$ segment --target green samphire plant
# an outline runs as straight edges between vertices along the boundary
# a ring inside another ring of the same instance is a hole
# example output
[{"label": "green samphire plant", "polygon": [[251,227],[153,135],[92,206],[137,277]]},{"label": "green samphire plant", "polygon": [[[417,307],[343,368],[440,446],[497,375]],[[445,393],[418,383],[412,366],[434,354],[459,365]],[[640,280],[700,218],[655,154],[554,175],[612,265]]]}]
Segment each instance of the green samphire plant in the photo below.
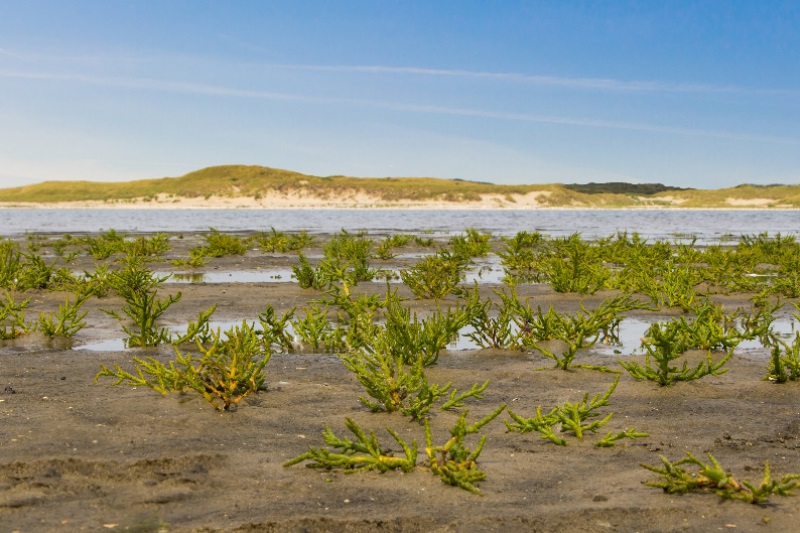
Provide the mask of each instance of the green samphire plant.
[{"label": "green samphire plant", "polygon": [[4,293],[5,302],[0,302],[0,340],[7,340],[16,338],[29,333],[32,329],[32,325],[25,321],[25,309],[28,307],[30,299],[17,303],[9,293]]},{"label": "green samphire plant", "polygon": [[722,306],[709,300],[704,300],[692,308],[695,314],[694,319],[688,319],[684,316],[679,317],[674,320],[679,323],[674,326],[682,332],[682,343],[684,350],[697,349],[712,351],[726,351],[733,350],[742,340],[745,336],[735,326],[736,316],[727,314],[723,311]]},{"label": "green samphire plant", "polygon": [[[181,296],[180,292],[162,299],[157,298],[157,287],[170,276],[157,277],[147,266],[144,261],[135,256],[128,256],[126,264],[123,268],[109,275],[108,282],[115,292],[125,300],[125,304],[122,309],[122,314],[118,311],[102,310],[107,314],[123,323],[122,328],[128,336],[125,340],[126,347],[146,347],[170,342],[172,337],[167,328],[158,326],[157,321],[171,305],[180,300]],[[127,316],[132,324],[125,324],[126,320],[123,315]]]},{"label": "green samphire plant", "polygon": [[67,296],[64,305],[59,305],[59,310],[55,313],[41,313],[36,324],[36,329],[49,338],[59,337],[71,338],[87,324],[83,319],[87,316],[87,311],[81,312],[81,308],[85,301],[90,297],[91,293],[85,292],[86,293],[75,295],[75,300],[71,302]]},{"label": "green samphire plant", "polygon": [[330,428],[326,427],[323,433],[323,437],[329,449],[319,448],[310,446],[308,451],[284,463],[285,468],[306,461],[310,461],[306,466],[310,468],[323,468],[329,470],[336,468],[342,468],[347,473],[351,473],[369,470],[377,470],[382,473],[392,470],[400,469],[404,472],[410,472],[416,466],[418,451],[417,441],[413,440],[410,446],[394,431],[390,427],[386,429],[403,451],[404,457],[396,457],[389,451],[381,447],[374,432],[370,431],[369,435],[350,418],[346,418],[346,426],[357,440],[337,437]]},{"label": "green samphire plant", "polygon": [[386,320],[384,327],[385,331],[383,338],[392,352],[400,354],[405,364],[413,364],[417,359],[421,359],[423,366],[431,366],[437,363],[440,352],[457,338],[459,330],[466,325],[468,317],[462,310],[452,310],[442,311],[438,309],[426,318],[420,319],[406,307],[402,306],[398,300],[388,302],[384,313]]},{"label": "green samphire plant", "polygon": [[461,256],[441,250],[437,254],[424,257],[415,265],[409,269],[400,272],[401,279],[412,292],[417,299],[424,299],[428,298],[441,299],[456,290],[464,275],[468,260]]},{"label": "green samphire plant", "polygon": [[291,321],[292,328],[298,340],[291,344],[292,350],[309,351],[313,353],[337,351],[341,344],[339,340],[340,333],[328,318],[328,305],[322,306],[314,304],[303,308],[304,317],[298,317]]},{"label": "green samphire plant", "polygon": [[388,236],[378,244],[374,255],[380,259],[388,260],[395,257],[394,248],[404,247],[414,242],[414,236],[407,234],[394,234]]},{"label": "green samphire plant", "polygon": [[282,253],[298,251],[311,245],[315,239],[305,231],[297,233],[287,233],[279,231],[271,226],[270,233],[262,232],[257,235],[253,238],[263,252]]},{"label": "green samphire plant", "polygon": [[749,309],[739,309],[736,314],[736,320],[739,325],[739,334],[742,340],[752,340],[756,339],[760,341],[762,345],[767,346],[775,344],[777,336],[773,328],[773,324],[776,318],[775,313],[784,305],[780,300],[771,303],[761,296],[757,296],[751,299],[753,303]]},{"label": "green samphire plant", "polygon": [[601,257],[595,246],[580,239],[577,233],[566,239],[553,242],[553,254],[543,263],[543,270],[554,290],[560,293],[573,292],[581,294],[593,294],[604,287],[611,274],[610,270],[602,264]]},{"label": "green samphire plant", "polygon": [[770,361],[767,367],[767,374],[765,379],[778,383],[784,383],[788,381],[795,381],[800,380],[800,332],[796,332],[793,341],[790,343],[775,339],[771,349],[771,354]]},{"label": "green samphire plant", "polygon": [[[469,293],[464,308],[464,312],[468,317],[468,324],[472,329],[464,335],[481,349],[489,348],[498,349],[517,349],[521,347],[518,330],[515,324],[514,308],[519,303],[513,290],[510,296],[503,291],[494,291],[501,299],[503,304],[496,304],[491,299],[481,300],[477,283]],[[492,309],[497,309],[497,315],[493,316]]]},{"label": "green samphire plant", "polygon": [[264,344],[271,349],[281,352],[290,352],[293,348],[293,338],[290,332],[291,322],[294,316],[295,308],[290,309],[279,316],[275,310],[271,305],[265,305],[265,311],[259,314],[258,317],[261,328],[261,333]]},{"label": "green samphire plant", "polygon": [[472,449],[467,445],[466,440],[467,435],[478,433],[481,428],[496,418],[507,407],[503,404],[483,418],[471,424],[467,424],[466,419],[469,411],[464,411],[450,432],[450,438],[442,445],[434,445],[429,422],[425,419],[426,453],[430,462],[431,471],[436,475],[441,478],[444,483],[462,488],[476,494],[482,494],[475,484],[485,479],[487,474],[479,468],[477,461],[485,444],[486,436],[482,434],[476,447]]},{"label": "green samphire plant", "polygon": [[481,385],[474,384],[468,392],[460,393],[452,387],[451,381],[443,386],[430,383],[425,373],[423,357],[419,356],[414,361],[406,362],[405,358],[409,352],[405,347],[397,345],[390,332],[386,329],[376,330],[374,343],[340,356],[346,369],[354,373],[373,401],[361,396],[360,401],[372,411],[399,412],[416,420],[423,419],[438,400],[448,398],[440,405],[441,409],[457,408],[463,406],[463,401],[471,397],[482,399],[481,394],[489,384],[488,380]]},{"label": "green samphire plant", "polygon": [[246,396],[266,389],[264,368],[271,358],[271,352],[267,351],[255,328],[245,322],[226,331],[222,340],[219,328],[206,346],[197,339],[196,343],[200,356],[184,355],[175,345],[176,360],[165,364],[154,358],[143,359],[134,357],[134,371],[130,372],[115,364],[113,370],[101,364],[101,371],[95,376],[95,383],[103,376],[114,377],[113,386],[126,382],[132,387],[143,386],[165,395],[171,392],[183,393],[194,390],[218,410],[230,410]]},{"label": "green samphire plant", "polygon": [[497,253],[501,260],[501,265],[506,275],[504,281],[508,285],[512,286],[522,283],[536,283],[547,279],[543,271],[544,254],[538,250],[545,240],[542,234],[538,232],[527,232],[523,231],[518,233],[513,237],[501,237],[505,247]]},{"label": "green samphire plant", "polygon": [[[800,332],[796,332],[792,342],[786,342],[779,339],[778,336],[771,331],[771,327],[768,327],[769,334],[762,334],[762,340],[765,346],[772,346],[770,363],[767,368],[767,374],[765,379],[778,383],[784,383],[788,381],[795,381],[800,380]],[[793,302],[792,304],[798,312],[792,314],[795,319],[800,321],[800,304]]]},{"label": "green samphire plant", "polygon": [[733,355],[733,349],[730,350],[717,361],[713,361],[711,349],[707,351],[707,357],[694,366],[690,366],[688,361],[684,358],[682,366],[677,366],[674,362],[683,357],[691,345],[687,343],[687,337],[691,334],[687,333],[688,323],[683,320],[674,320],[666,323],[654,323],[648,329],[642,342],[642,347],[646,350],[644,367],[634,361],[627,361],[618,360],[619,364],[635,379],[653,381],[662,386],[667,386],[679,381],[689,381],[699,379],[708,375],[720,375],[728,371],[723,367]]},{"label": "green samphire plant", "polygon": [[653,278],[648,278],[649,282],[645,282],[644,292],[652,299],[653,303],[661,307],[677,307],[689,312],[697,301],[696,285],[702,280],[696,268],[689,265],[677,264],[672,260],[668,260],[664,265],[655,266],[652,271]]},{"label": "green samphire plant", "polygon": [[[567,441],[555,432],[560,428],[560,433],[572,433],[577,439],[582,439],[587,432],[595,433],[612,419],[614,413],[610,413],[600,420],[589,420],[599,416],[598,409],[609,405],[609,398],[614,391],[619,381],[619,375],[617,375],[614,382],[604,394],[595,394],[590,400],[587,392],[581,402],[575,403],[566,402],[544,414],[541,406],[536,408],[534,417],[527,418],[516,414],[509,409],[508,413],[514,422],[505,421],[509,431],[523,433],[534,431],[541,433],[541,438],[562,446],[567,446]],[[633,428],[615,433],[609,431],[605,437],[594,443],[595,447],[611,447],[618,440],[625,438],[631,439],[647,437],[647,433],[638,432]]]},{"label": "green samphire plant", "polygon": [[[747,480],[739,481],[723,468],[714,456],[708,453],[709,463],[704,462],[688,451],[684,458],[671,463],[666,457],[660,456],[663,466],[655,466],[642,463],[642,467],[658,475],[658,480],[645,482],[647,486],[658,488],[669,494],[685,494],[690,492],[711,490],[723,499],[735,499],[754,504],[763,504],[771,495],[792,496],[792,491],[800,487],[800,474],[788,474],[777,480],[772,479],[769,462],[765,462],[763,479],[758,485]],[[697,467],[697,472],[693,473],[682,466],[689,465]]]},{"label": "green samphire plant", "polygon": [[459,235],[452,237],[449,241],[454,255],[468,260],[475,257],[482,257],[487,255],[491,250],[491,233],[482,233],[473,228],[468,228],[465,235]]},{"label": "green samphire plant", "polygon": [[[614,330],[622,319],[620,314],[626,311],[644,307],[641,303],[628,296],[618,296],[603,300],[594,311],[590,311],[581,303],[581,312],[575,314],[559,313],[551,305],[545,314],[539,306],[535,312],[529,305],[519,304],[516,309],[521,343],[527,347],[536,349],[544,356],[553,360],[557,368],[568,370],[572,365],[578,350],[591,347],[602,338]],[[555,351],[546,346],[542,341],[560,340],[564,350]]]},{"label": "green samphire plant", "polygon": [[189,249],[189,258],[178,258],[169,261],[173,266],[199,268],[208,264],[211,261],[204,256],[205,249],[201,247]]},{"label": "green samphire plant", "polygon": [[210,232],[204,236],[206,244],[202,249],[203,255],[209,257],[218,258],[230,255],[244,255],[248,249],[248,239],[231,234],[222,233],[214,228],[209,228]]},{"label": "green samphire plant", "polygon": [[109,258],[112,255],[124,251],[127,234],[118,232],[112,228],[106,232],[102,232],[96,236],[87,236],[80,239],[84,245],[87,252],[95,259],[100,260]]},{"label": "green samphire plant", "polygon": [[349,297],[353,288],[360,282],[371,281],[379,274],[379,270],[370,267],[366,257],[361,260],[352,259],[342,256],[329,257],[323,258],[315,268],[304,254],[298,253],[298,259],[301,264],[292,266],[293,276],[298,282],[299,286],[304,289],[311,288],[318,290],[334,291],[341,294],[345,297]]}]

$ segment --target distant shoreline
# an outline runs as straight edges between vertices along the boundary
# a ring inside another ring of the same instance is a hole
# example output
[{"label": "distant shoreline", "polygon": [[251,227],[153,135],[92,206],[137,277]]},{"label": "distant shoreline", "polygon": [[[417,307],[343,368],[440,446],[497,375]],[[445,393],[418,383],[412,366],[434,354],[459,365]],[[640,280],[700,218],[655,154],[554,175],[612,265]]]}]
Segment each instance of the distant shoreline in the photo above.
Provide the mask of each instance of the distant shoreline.
[{"label": "distant shoreline", "polygon": [[261,166],[227,165],[202,169],[179,177],[119,182],[98,182],[80,181],[48,182],[27,186],[0,190],[0,208],[57,209],[272,209],[376,209],[465,210],[618,209],[800,209],[800,185],[741,185],[724,189],[707,190],[678,188],[657,184],[635,184],[622,182],[574,184],[499,185],[489,183],[437,178],[358,178],[343,176],[320,177]]},{"label": "distant shoreline", "polygon": [[799,209],[789,206],[741,205],[709,206],[695,206],[687,207],[675,204],[620,206],[600,206],[572,205],[568,206],[501,204],[494,202],[444,202],[432,201],[408,203],[356,203],[321,201],[301,202],[257,202],[249,198],[226,198],[224,199],[185,199],[170,202],[152,201],[129,202],[125,201],[112,202],[100,201],[54,202],[0,202],[0,209],[36,209],[65,210],[72,209],[101,210],[285,210],[402,210],[489,211],[493,210],[508,211],[597,210],[657,211],[664,210],[709,210],[732,211],[748,210],[769,211],[794,211]]}]

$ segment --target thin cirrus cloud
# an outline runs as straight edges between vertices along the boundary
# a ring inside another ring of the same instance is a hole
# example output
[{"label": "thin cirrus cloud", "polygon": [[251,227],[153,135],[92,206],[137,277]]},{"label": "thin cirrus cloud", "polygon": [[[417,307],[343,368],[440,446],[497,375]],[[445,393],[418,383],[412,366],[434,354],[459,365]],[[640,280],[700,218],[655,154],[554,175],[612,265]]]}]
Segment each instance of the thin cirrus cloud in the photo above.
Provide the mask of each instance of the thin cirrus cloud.
[{"label": "thin cirrus cloud", "polygon": [[423,114],[447,115],[581,127],[651,132],[678,135],[707,137],[784,144],[800,144],[800,139],[794,138],[733,133],[722,131],[672,127],[640,123],[503,112],[487,110],[369,100],[311,96],[195,83],[191,82],[169,81],[147,78],[89,76],[78,74],[62,74],[0,70],[0,78],[12,78],[87,84],[128,89],[138,89],[172,93],[281,101],[322,105],[345,105]]},{"label": "thin cirrus cloud", "polygon": [[323,72],[356,73],[387,74],[469,78],[514,82],[535,85],[587,90],[630,92],[700,93],[775,95],[800,96],[800,91],[788,89],[775,89],[753,88],[725,85],[693,84],[635,80],[621,80],[605,78],[577,78],[484,71],[475,71],[455,69],[439,69],[420,67],[404,67],[373,65],[303,65],[275,64],[266,67]]},{"label": "thin cirrus cloud", "polygon": [[[479,71],[460,69],[447,69],[413,66],[371,65],[330,65],[263,63],[247,64],[252,67],[318,72],[364,74],[379,74],[479,79],[525,84],[543,87],[553,87],[591,91],[661,93],[755,95],[796,97],[800,96],[800,90],[793,89],[748,87],[732,85],[719,85],[696,83],[673,83],[660,81],[634,80],[624,80],[609,78],[588,78],[487,71]],[[65,56],[40,56],[20,53],[0,48],[0,54],[22,61],[38,63],[43,60],[47,61],[70,62],[81,60],[118,62],[122,60],[134,60],[145,62],[153,59],[164,60],[164,55],[153,58],[142,57],[90,56],[81,57]],[[237,46],[265,53],[270,51],[240,40],[228,35],[222,34],[218,37],[234,42]]]}]

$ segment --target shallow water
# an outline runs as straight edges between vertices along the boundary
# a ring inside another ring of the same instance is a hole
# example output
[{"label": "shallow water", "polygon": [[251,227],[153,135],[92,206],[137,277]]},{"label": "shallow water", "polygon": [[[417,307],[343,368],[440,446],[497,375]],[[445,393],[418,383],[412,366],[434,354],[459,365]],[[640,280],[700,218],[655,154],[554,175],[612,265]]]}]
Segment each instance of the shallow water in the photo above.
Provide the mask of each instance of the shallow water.
[{"label": "shallow water", "polygon": [[[629,317],[621,320],[617,334],[617,341],[609,343],[599,341],[591,348],[593,352],[604,355],[621,357],[635,355],[645,354],[641,347],[641,342],[648,328],[655,322],[663,322],[669,319],[662,317],[654,317],[650,319],[643,319],[636,317]],[[447,348],[454,351],[476,350],[480,347],[466,335],[473,332],[473,328],[469,326],[460,330],[458,338]],[[792,340],[795,330],[795,322],[788,319],[778,319],[773,322],[773,331],[785,342]],[[742,341],[736,348],[737,351],[748,350],[761,350],[766,349],[758,339]]]},{"label": "shallow water", "polygon": [[[123,351],[127,350],[124,338],[122,336],[94,342],[75,345],[72,349],[79,350],[85,350],[97,352],[108,352]],[[237,326],[241,326],[242,320],[236,321],[209,321],[209,326],[212,331],[219,329],[223,332]],[[188,323],[184,323],[173,326],[167,328],[171,334],[178,336],[185,334],[188,327]],[[250,326],[255,327],[257,322],[251,321],[247,321]],[[134,350],[138,348],[130,348]]]},{"label": "shallow water", "polygon": [[113,229],[129,232],[183,232],[206,231],[211,227],[224,231],[261,231],[274,227],[280,231],[307,231],[315,233],[329,234],[344,228],[351,232],[366,231],[379,234],[396,232],[445,234],[462,232],[471,227],[501,235],[513,235],[520,231],[537,231],[550,236],[565,236],[577,232],[588,238],[606,237],[620,231],[637,232],[645,238],[690,241],[696,237],[698,244],[716,243],[744,234],[751,235],[763,232],[800,235],[800,212],[787,210],[585,210],[576,209],[540,210],[337,210],[330,209],[302,210],[248,210],[238,209],[216,210],[104,209],[0,209],[0,235],[18,235],[26,233],[85,233]]},{"label": "shallow water", "polygon": [[[296,282],[291,268],[270,268],[257,270],[228,270],[177,272],[158,271],[153,274],[159,277],[169,276],[164,282],[168,284],[223,283],[279,283]],[[470,285],[475,282],[482,283],[501,284],[505,274],[498,260],[495,264],[487,263],[465,271],[463,283]],[[400,269],[382,269],[381,273],[372,282],[377,283],[385,283],[385,276],[388,275],[390,283],[402,283],[399,275]]]},{"label": "shallow water", "polygon": [[[653,323],[667,320],[663,317],[654,317],[650,319],[643,319],[636,317],[629,317],[621,320],[617,334],[617,340],[612,343],[597,342],[591,349],[593,352],[611,357],[621,357],[645,354],[641,348],[641,341],[647,330]],[[123,337],[116,337],[73,347],[73,349],[95,351],[121,351],[126,350]],[[455,351],[477,350],[481,348],[467,336],[475,330],[470,326],[461,329],[457,338],[448,346],[448,350]],[[796,326],[793,320],[786,319],[780,319],[773,321],[773,330],[783,340],[788,342],[794,337]],[[220,329],[222,331],[241,325],[242,321],[211,321],[209,324],[212,330]],[[765,349],[759,340],[748,340],[742,342],[736,347],[736,351],[751,350],[761,350]],[[174,334],[179,335],[186,331],[189,323],[174,326],[167,328]],[[256,323],[252,321],[247,321],[250,325],[256,327]],[[288,331],[293,334],[291,324]]]},{"label": "shallow water", "polygon": [[250,270],[220,271],[180,272],[160,272],[154,273],[158,276],[172,275],[164,283],[190,284],[197,283],[252,283],[275,282],[295,282],[296,280],[292,277],[293,273],[291,268],[276,268],[274,269]]},{"label": "shallow water", "polygon": [[[637,318],[626,318],[621,321],[618,333],[618,341],[613,343],[608,343],[598,342],[592,348],[593,351],[601,354],[610,356],[633,355],[640,345],[645,332],[656,319],[648,320],[644,320]],[[467,326],[459,332],[459,337],[452,343],[448,347],[449,350],[457,351],[476,350],[480,348],[473,340],[467,336],[475,330],[471,326]],[[513,325],[512,329],[517,330]]]}]

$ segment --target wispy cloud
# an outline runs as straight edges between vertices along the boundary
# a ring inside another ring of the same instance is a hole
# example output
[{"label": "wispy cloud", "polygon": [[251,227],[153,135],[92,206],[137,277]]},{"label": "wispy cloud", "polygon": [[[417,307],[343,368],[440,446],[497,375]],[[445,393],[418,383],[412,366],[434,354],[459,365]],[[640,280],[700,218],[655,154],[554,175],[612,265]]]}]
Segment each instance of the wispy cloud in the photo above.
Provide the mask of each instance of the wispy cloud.
[{"label": "wispy cloud", "polygon": [[23,55],[10,51],[6,49],[0,48],[0,55],[6,56],[21,61],[27,62],[38,63],[36,60],[28,56]]},{"label": "wispy cloud", "polygon": [[226,43],[248,51],[257,53],[261,55],[275,55],[273,51],[264,47],[243,40],[238,37],[225,33],[217,33],[217,38]]},{"label": "wispy cloud", "polygon": [[603,78],[560,77],[556,76],[453,69],[438,69],[419,67],[405,67],[370,65],[361,66],[355,65],[298,65],[276,64],[268,67],[323,72],[354,73],[389,74],[481,79],[531,84],[532,85],[588,90],[628,92],[698,93],[783,95],[800,96],[800,91],[789,89],[774,89],[750,88],[738,86],[684,83],[673,83],[658,81],[626,80]]},{"label": "wispy cloud", "polygon": [[800,144],[800,139],[771,136],[732,133],[721,131],[673,127],[631,122],[611,121],[602,120],[517,113],[499,112],[494,111],[408,104],[369,102],[371,106],[422,113],[445,114],[503,120],[507,120],[570,126],[639,131],[679,135],[707,137],[736,140],[756,141],[761,142],[787,144]]},{"label": "wispy cloud", "polygon": [[424,114],[448,115],[568,126],[648,132],[687,136],[693,136],[772,143],[800,145],[800,138],[745,134],[720,131],[666,126],[642,123],[494,111],[489,110],[360,99],[323,97],[249,89],[244,89],[215,85],[144,78],[116,77],[101,77],[76,74],[62,74],[0,70],[0,77],[78,83],[127,89],[137,89],[172,93],[291,102],[321,105],[343,105]]},{"label": "wispy cloud", "polygon": [[[609,78],[573,77],[507,72],[481,71],[461,69],[446,69],[412,66],[372,65],[322,65],[244,62],[240,64],[252,68],[282,69],[302,71],[353,74],[398,75],[484,80],[577,90],[638,93],[715,94],[800,97],[800,90],[791,88],[771,88],[648,80],[629,80]],[[48,61],[72,63],[100,62],[113,63],[132,61],[144,63],[170,59],[183,62],[191,60],[205,62],[210,59],[191,56],[166,56],[162,54],[154,56],[85,55],[81,56],[21,54],[0,47],[0,54],[20,60],[37,63]],[[223,42],[264,55],[275,55],[271,50],[249,43],[229,34],[220,33],[216,36]]]},{"label": "wispy cloud", "polygon": [[61,74],[37,72],[23,72],[4,70],[0,70],[0,77],[11,78],[80,83],[128,89],[141,89],[165,92],[246,98],[256,98],[274,100],[327,103],[328,99],[303,96],[294,94],[242,89],[188,82],[180,82],[143,78],[90,76],[78,74]]}]

